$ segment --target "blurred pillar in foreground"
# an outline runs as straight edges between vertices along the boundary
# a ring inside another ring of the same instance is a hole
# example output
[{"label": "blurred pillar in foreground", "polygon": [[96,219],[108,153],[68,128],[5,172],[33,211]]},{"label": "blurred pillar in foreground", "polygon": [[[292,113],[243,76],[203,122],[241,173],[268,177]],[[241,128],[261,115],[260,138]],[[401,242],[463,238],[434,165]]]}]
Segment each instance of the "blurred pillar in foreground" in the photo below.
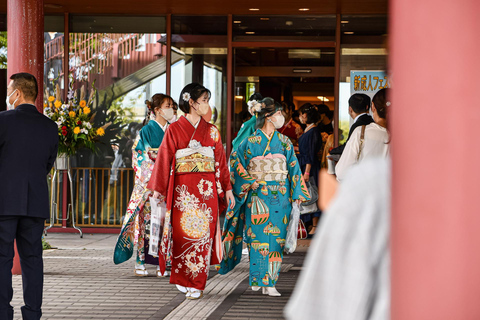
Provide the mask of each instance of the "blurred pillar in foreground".
[{"label": "blurred pillar in foreground", "polygon": [[8,0],[7,5],[7,20],[8,40],[7,49],[8,53],[7,68],[8,79],[13,74],[21,72],[27,72],[35,76],[38,83],[39,95],[36,101],[37,109],[43,113],[43,84],[44,62],[44,0]]},{"label": "blurred pillar in foreground", "polygon": [[[8,83],[10,82],[9,77],[13,74],[21,72],[28,72],[36,77],[38,84],[39,95],[36,101],[36,106],[39,111],[43,113],[43,78],[44,56],[44,21],[43,0],[8,0],[7,5],[7,19],[8,41],[7,48],[8,56],[7,65]],[[12,273],[16,274],[20,274],[21,270],[18,257],[18,253],[15,245],[15,255]]]},{"label": "blurred pillar in foreground", "polygon": [[480,0],[391,0],[390,5],[391,39],[390,71],[393,85],[392,110],[391,115],[393,176],[392,199],[392,320],[423,320],[480,319],[480,248],[480,150],[476,138],[480,121],[478,78],[480,71],[480,43],[479,39],[480,23]]}]

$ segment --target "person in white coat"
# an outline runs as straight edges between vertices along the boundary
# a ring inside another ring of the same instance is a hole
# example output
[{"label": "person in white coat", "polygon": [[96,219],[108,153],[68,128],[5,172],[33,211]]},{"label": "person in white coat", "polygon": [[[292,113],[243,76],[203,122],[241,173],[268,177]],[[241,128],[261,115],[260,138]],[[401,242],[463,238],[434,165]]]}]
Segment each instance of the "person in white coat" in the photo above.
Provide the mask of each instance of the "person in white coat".
[{"label": "person in white coat", "polygon": [[342,181],[348,171],[354,164],[359,163],[366,159],[373,158],[386,158],[389,154],[390,146],[389,142],[390,138],[387,129],[387,112],[391,104],[387,97],[389,89],[382,89],[375,94],[372,103],[372,110],[374,122],[364,126],[360,126],[355,129],[346,145],[345,149],[338,163],[335,168],[335,172],[337,176],[337,180]]}]

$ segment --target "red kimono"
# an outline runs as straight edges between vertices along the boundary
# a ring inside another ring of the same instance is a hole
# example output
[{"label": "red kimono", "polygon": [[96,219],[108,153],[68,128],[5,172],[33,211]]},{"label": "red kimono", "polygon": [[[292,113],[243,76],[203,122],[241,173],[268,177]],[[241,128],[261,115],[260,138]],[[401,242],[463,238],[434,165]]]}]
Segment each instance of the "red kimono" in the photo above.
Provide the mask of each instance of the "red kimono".
[{"label": "red kimono", "polygon": [[[193,288],[204,290],[210,265],[219,264],[222,258],[221,253],[222,246],[220,235],[217,224],[219,214],[225,207],[224,196],[226,191],[231,190],[230,177],[225,154],[218,129],[213,125],[201,119],[196,129],[184,116],[177,121],[170,125],[161,144],[150,181],[147,188],[158,192],[164,197],[167,204],[167,208],[161,245],[160,254],[166,262],[171,262],[171,274],[170,283]],[[215,239],[221,242],[216,244]]]},{"label": "red kimono", "polygon": [[290,139],[294,145],[298,145],[298,140],[301,136],[303,134],[303,130],[300,125],[296,123],[293,119],[289,119],[291,120],[277,131],[285,135],[290,138]]}]

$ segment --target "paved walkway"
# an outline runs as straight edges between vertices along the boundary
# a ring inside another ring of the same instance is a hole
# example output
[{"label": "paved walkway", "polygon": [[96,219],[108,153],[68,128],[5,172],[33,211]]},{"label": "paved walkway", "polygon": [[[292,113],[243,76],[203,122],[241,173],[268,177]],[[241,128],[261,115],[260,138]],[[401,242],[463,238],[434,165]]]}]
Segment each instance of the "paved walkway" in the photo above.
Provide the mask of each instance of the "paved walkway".
[{"label": "paved walkway", "polygon": [[[167,279],[155,277],[155,266],[146,266],[151,275],[147,277],[135,277],[133,272],[134,268],[134,259],[120,265],[114,265],[112,257],[117,235],[85,234],[83,240],[76,234],[57,234],[51,233],[45,238],[56,249],[44,251],[45,277],[43,315],[42,319],[210,319],[283,319],[283,309],[291,294],[299,273],[309,242],[300,243],[296,253],[285,256],[277,288],[282,293],[282,297],[276,298],[265,296],[258,292],[251,291],[248,286],[248,258],[242,261],[234,271],[225,277],[212,270],[203,298],[195,301],[185,299]],[[21,276],[14,276],[14,296],[12,304],[15,309],[15,319],[21,319],[20,307],[23,303]]]}]

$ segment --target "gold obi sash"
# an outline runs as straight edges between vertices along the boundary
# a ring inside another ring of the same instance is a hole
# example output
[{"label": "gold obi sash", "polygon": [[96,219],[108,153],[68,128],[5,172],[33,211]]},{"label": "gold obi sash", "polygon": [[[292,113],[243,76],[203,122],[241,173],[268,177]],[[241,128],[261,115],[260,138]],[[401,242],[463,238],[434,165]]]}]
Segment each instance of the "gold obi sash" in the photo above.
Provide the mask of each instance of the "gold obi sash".
[{"label": "gold obi sash", "polygon": [[198,149],[187,148],[176,151],[176,162],[175,171],[178,173],[205,172],[215,172],[215,166],[214,153],[212,148],[207,147],[197,148]]},{"label": "gold obi sash", "polygon": [[256,157],[250,160],[247,170],[251,176],[259,181],[284,181],[288,178],[288,173],[286,160],[285,156],[278,155],[273,156],[270,154],[266,156]]}]

